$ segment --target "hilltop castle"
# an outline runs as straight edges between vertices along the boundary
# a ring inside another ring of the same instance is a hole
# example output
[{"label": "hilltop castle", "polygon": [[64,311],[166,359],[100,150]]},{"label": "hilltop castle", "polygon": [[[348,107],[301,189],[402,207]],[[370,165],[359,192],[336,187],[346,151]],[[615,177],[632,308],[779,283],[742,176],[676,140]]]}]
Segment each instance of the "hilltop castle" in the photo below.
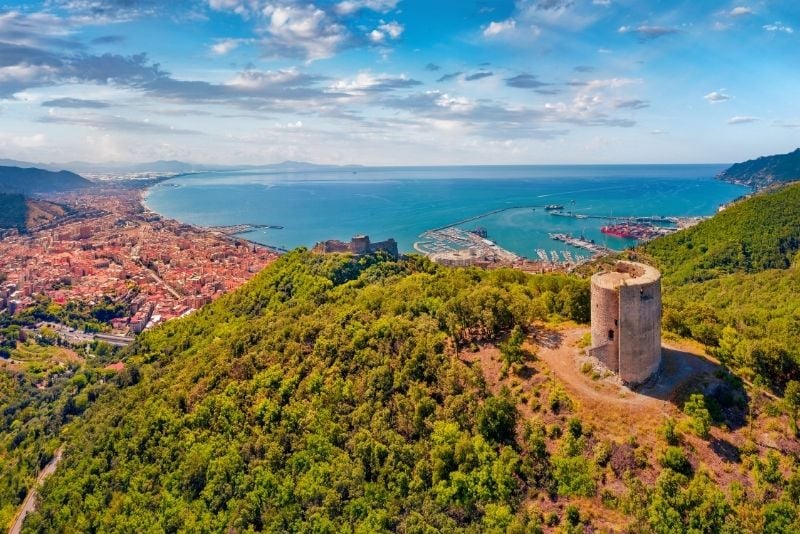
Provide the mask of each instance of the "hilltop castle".
[{"label": "hilltop castle", "polygon": [[312,252],[319,253],[349,253],[357,255],[362,255],[380,252],[384,252],[395,258],[399,257],[397,242],[392,238],[379,242],[372,243],[367,235],[359,235],[353,237],[349,243],[347,243],[337,240],[330,240],[319,242],[313,247]]}]

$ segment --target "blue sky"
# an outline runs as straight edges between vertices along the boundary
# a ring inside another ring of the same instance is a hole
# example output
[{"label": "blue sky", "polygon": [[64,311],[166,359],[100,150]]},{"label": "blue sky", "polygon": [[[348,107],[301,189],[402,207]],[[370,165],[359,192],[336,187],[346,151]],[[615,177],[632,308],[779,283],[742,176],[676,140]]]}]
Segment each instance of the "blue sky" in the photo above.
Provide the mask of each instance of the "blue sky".
[{"label": "blue sky", "polygon": [[172,159],[206,163],[270,163],[289,159],[328,163],[393,164],[451,164],[728,162],[792,150],[800,144],[800,1],[489,0],[51,0],[18,3],[0,0],[0,157],[40,161],[142,161]]}]

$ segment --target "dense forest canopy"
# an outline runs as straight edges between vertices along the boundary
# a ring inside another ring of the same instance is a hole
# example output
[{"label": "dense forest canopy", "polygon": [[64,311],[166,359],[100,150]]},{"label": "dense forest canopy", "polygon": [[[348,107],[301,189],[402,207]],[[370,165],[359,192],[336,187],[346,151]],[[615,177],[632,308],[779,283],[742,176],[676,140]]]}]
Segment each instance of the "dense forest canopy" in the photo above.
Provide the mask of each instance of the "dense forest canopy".
[{"label": "dense forest canopy", "polygon": [[692,337],[709,346],[713,354],[747,378],[756,379],[780,392],[790,380],[800,380],[800,184],[794,184],[735,204],[711,219],[685,231],[648,243],[641,248],[664,271],[664,327],[678,335]]},{"label": "dense forest canopy", "polygon": [[28,212],[28,208],[25,197],[20,194],[7,194],[0,192],[0,229],[6,228],[7,229],[14,228],[22,232],[26,228],[26,224]]},{"label": "dense forest canopy", "polygon": [[80,531],[129,529],[214,530],[255,528],[273,531],[412,530],[428,525],[447,532],[487,520],[486,513],[512,515],[524,492],[527,466],[513,438],[516,421],[515,405],[503,400],[489,402],[481,374],[452,356],[447,344],[456,338],[462,348],[481,339],[496,339],[519,324],[556,317],[584,321],[588,319],[587,281],[558,275],[532,277],[517,271],[447,270],[416,258],[397,263],[380,259],[316,256],[299,250],[284,257],[242,289],[205,308],[187,320],[173,322],[141,337],[128,361],[142,365],[142,381],[102,399],[89,409],[83,422],[74,422],[63,469],[46,484],[41,511],[27,522],[31,529],[56,530],[67,524]]}]

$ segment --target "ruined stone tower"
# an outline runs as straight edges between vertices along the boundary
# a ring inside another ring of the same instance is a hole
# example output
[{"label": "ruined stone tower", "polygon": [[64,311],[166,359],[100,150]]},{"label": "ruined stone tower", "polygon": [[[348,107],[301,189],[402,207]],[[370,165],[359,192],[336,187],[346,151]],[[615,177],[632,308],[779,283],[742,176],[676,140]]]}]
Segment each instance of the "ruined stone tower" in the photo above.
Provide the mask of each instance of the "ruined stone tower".
[{"label": "ruined stone tower", "polygon": [[650,266],[636,262],[618,261],[612,270],[595,274],[591,280],[591,329],[592,347],[589,352],[601,361],[608,368],[619,375],[623,382],[633,385],[643,383],[658,370],[661,360],[661,300],[660,271]]}]

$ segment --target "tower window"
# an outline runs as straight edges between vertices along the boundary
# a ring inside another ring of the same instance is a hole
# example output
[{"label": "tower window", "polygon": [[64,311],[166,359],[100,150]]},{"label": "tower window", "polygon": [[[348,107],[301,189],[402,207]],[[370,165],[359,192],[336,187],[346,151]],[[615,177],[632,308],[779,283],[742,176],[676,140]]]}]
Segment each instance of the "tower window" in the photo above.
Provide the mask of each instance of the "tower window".
[{"label": "tower window", "polygon": [[614,330],[609,330],[608,333],[608,338],[609,340],[613,340],[614,338]]}]

